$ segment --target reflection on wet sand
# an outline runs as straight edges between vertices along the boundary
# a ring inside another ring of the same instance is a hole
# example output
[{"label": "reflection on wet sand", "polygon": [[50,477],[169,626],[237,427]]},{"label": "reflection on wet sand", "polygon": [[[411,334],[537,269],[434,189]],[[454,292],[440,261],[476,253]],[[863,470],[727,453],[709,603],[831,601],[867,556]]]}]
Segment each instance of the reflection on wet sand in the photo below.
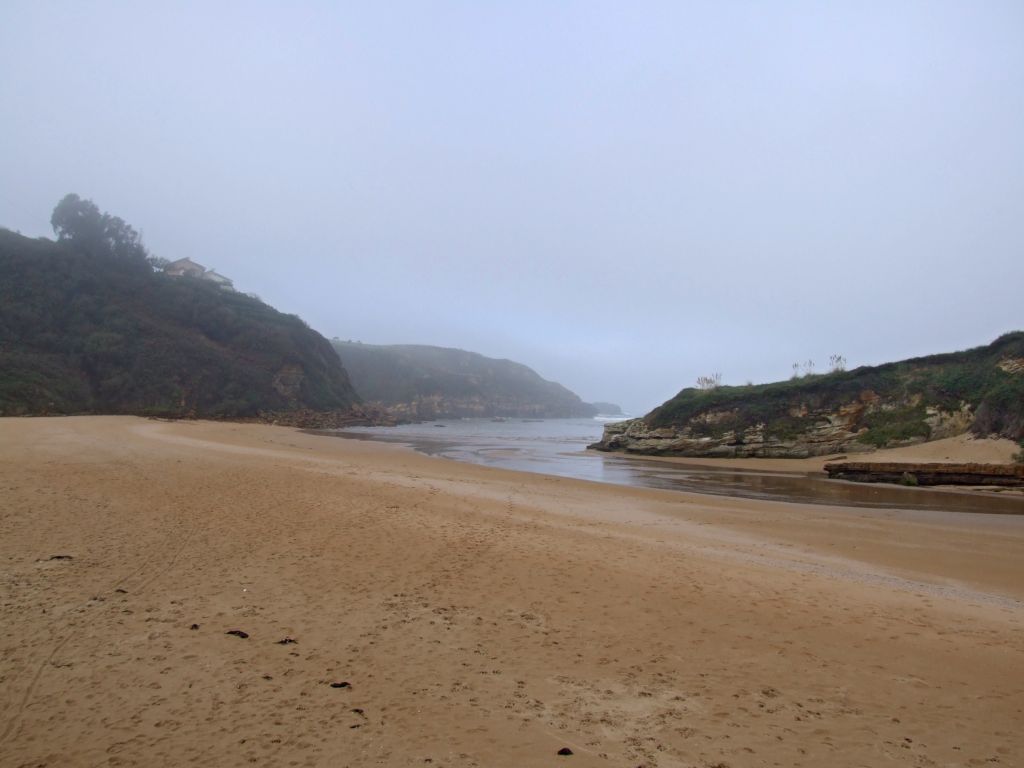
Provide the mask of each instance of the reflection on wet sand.
[{"label": "reflection on wet sand", "polygon": [[628,471],[638,476],[641,481],[628,484],[665,489],[793,502],[881,508],[928,509],[963,512],[1009,514],[1024,514],[1024,497],[1017,494],[1001,496],[995,494],[941,489],[907,488],[896,486],[855,483],[829,479],[822,473],[805,474],[734,471],[716,468],[696,469],[682,469],[675,465],[662,465],[655,461],[639,461],[615,457],[633,465]]}]

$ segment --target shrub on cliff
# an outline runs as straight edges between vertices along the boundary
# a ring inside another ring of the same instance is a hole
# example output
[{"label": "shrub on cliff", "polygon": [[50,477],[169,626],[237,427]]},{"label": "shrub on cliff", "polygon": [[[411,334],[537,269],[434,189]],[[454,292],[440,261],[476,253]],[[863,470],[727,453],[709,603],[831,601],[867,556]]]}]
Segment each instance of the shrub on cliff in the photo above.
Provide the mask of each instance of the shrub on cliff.
[{"label": "shrub on cliff", "polygon": [[689,427],[694,435],[720,438],[731,431],[744,430],[763,423],[767,435],[784,441],[814,428],[812,412],[831,411],[859,401],[865,394],[887,404],[885,409],[866,408],[859,427],[864,430],[861,441],[878,447],[902,441],[929,437],[931,432],[927,419],[929,407],[952,413],[967,403],[974,415],[971,431],[979,435],[995,434],[1017,440],[1024,437],[1024,372],[1006,364],[1007,360],[1024,360],[1024,332],[1007,333],[988,346],[849,371],[838,369],[830,373],[755,386],[737,387],[724,386],[709,390],[685,389],[643,418],[650,427]]},{"label": "shrub on cliff", "polygon": [[56,206],[51,217],[51,224],[59,241],[72,244],[76,250],[90,255],[111,257],[139,267],[144,266],[149,255],[143,245],[139,233],[122,219],[107,213],[102,213],[92,201],[83,199],[76,194],[67,194]]}]

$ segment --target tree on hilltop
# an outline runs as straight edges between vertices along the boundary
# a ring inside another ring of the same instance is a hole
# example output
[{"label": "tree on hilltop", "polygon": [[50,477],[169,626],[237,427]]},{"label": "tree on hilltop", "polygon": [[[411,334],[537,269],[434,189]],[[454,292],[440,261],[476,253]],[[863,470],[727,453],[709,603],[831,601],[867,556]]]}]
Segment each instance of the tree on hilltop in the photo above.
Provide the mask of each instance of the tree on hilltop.
[{"label": "tree on hilltop", "polygon": [[120,218],[100,211],[94,203],[72,193],[65,196],[56,206],[51,217],[51,224],[59,241],[68,242],[92,255],[108,255],[121,260],[145,262],[148,254],[137,231]]}]

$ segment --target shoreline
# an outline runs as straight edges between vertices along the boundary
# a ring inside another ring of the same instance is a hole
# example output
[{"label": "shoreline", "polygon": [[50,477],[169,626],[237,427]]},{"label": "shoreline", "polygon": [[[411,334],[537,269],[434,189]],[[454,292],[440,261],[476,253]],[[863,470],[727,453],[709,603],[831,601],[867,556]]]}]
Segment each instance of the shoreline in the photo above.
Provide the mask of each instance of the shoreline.
[{"label": "shoreline", "polygon": [[[509,466],[504,468],[551,476],[571,477],[624,487],[672,490],[684,493],[847,507],[926,509],[963,513],[1024,514],[1024,488],[954,484],[909,488],[898,483],[856,483],[830,478],[822,467],[842,453],[800,460],[768,458],[749,459],[646,456],[585,449],[559,451],[550,465],[527,453],[531,460],[519,461],[515,451],[508,451]],[[502,467],[502,461],[495,461],[497,443],[472,444],[480,437],[456,432],[456,439],[434,433],[404,433],[396,436],[387,431],[307,430],[308,434],[405,446],[422,455],[440,457],[476,466]],[[976,458],[1010,458],[1016,446],[1010,441],[958,437],[926,445],[877,451],[876,460],[913,462],[922,455],[941,455]]]},{"label": "shoreline", "polygon": [[359,765],[552,765],[560,747],[573,749],[572,765],[863,765],[913,757],[957,766],[1020,753],[1024,740],[1016,726],[1024,692],[1007,670],[1024,663],[1024,518],[805,505],[616,486],[455,462],[385,443],[324,439],[291,428],[219,422],[157,422],[131,417],[0,419],[0,648],[0,674],[9,692],[0,706],[0,765],[155,763]]},{"label": "shoreline", "polygon": [[607,455],[619,455],[644,461],[663,461],[686,465],[721,468],[726,467],[740,468],[745,470],[817,472],[824,473],[824,464],[841,460],[871,463],[900,462],[913,463],[939,462],[1012,464],[1014,454],[1021,449],[1011,440],[1004,438],[978,438],[968,435],[959,436],[893,448],[878,449],[865,453],[834,453],[801,459],[773,458],[731,458],[693,457],[634,454],[624,451],[611,451]]}]

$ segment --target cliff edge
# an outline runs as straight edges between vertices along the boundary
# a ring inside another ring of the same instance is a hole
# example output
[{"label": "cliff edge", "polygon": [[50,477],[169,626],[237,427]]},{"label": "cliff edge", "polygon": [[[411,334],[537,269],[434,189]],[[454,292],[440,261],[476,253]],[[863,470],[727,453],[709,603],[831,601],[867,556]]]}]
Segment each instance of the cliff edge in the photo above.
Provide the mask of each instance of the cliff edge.
[{"label": "cliff edge", "polygon": [[979,436],[997,435],[1015,440],[1024,439],[1024,331],[1005,334],[990,345],[963,351],[761,385],[705,389],[687,388],[642,418],[606,425],[602,439],[590,448],[647,455],[672,455],[692,457],[763,457],[802,458],[840,453],[857,453],[950,437],[969,432]]}]

